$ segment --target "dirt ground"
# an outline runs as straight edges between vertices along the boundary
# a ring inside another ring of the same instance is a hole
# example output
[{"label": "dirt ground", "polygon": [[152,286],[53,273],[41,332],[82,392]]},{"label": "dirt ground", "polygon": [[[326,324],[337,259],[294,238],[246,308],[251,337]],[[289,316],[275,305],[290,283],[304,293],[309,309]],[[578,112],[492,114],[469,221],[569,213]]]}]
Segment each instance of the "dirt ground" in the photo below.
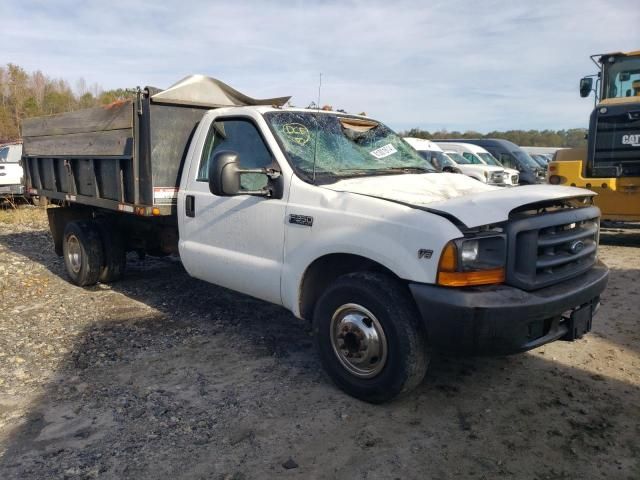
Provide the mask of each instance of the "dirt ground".
[{"label": "dirt ground", "polygon": [[285,310],[190,278],[175,258],[141,261],[131,255],[126,278],[122,282],[82,289],[67,282],[63,262],[54,253],[43,210],[33,207],[0,211],[0,479],[101,478],[157,479],[162,478],[209,479],[297,478],[356,479],[640,479],[640,239],[631,235],[620,241],[616,231],[603,236],[602,258],[611,268],[611,279],[591,334],[575,343],[558,342],[521,355],[503,358],[462,358],[434,356],[425,382],[414,393],[387,405],[373,406],[343,395],[325,376],[313,351],[308,327]]}]

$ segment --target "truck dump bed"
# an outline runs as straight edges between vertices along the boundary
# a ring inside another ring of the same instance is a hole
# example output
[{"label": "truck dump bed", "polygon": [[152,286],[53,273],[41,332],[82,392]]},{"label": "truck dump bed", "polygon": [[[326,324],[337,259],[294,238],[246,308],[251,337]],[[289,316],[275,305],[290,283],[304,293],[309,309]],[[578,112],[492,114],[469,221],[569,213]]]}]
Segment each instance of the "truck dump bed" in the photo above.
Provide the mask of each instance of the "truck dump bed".
[{"label": "truck dump bed", "polygon": [[206,111],[216,107],[251,105],[283,105],[290,97],[258,100],[248,97],[215,79],[199,75],[188,76],[165,91],[149,87],[138,91],[135,99],[115,103],[110,105],[51,116],[26,119],[23,123],[23,164],[29,193],[57,200],[145,215],[170,215],[174,210],[181,172],[193,132]]}]

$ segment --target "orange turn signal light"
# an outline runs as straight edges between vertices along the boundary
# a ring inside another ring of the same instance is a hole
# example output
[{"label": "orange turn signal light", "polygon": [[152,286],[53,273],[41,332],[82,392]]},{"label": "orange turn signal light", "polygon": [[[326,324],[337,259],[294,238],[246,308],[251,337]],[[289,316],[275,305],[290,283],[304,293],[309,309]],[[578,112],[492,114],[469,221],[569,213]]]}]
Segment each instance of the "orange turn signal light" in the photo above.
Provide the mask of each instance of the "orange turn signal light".
[{"label": "orange turn signal light", "polygon": [[455,242],[449,242],[445,247],[439,261],[437,280],[438,285],[453,287],[470,286],[503,283],[505,279],[505,269],[502,267],[483,270],[469,271],[458,271],[458,254]]},{"label": "orange turn signal light", "polygon": [[440,272],[455,272],[457,269],[457,248],[454,242],[449,242],[445,247],[442,254],[440,258],[438,270]]},{"label": "orange turn signal light", "polygon": [[456,287],[504,283],[505,277],[505,272],[504,268],[495,268],[493,269],[463,272],[446,272],[440,271],[438,274],[438,284],[444,286]]}]

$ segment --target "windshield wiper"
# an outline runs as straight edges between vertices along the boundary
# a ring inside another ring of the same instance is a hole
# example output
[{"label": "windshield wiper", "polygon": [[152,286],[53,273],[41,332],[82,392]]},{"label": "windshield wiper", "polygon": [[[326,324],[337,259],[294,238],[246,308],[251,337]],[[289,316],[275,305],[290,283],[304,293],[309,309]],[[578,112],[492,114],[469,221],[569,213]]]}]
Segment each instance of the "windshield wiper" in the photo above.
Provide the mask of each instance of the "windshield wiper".
[{"label": "windshield wiper", "polygon": [[391,167],[384,169],[376,169],[372,171],[376,172],[380,172],[385,173],[389,172],[394,173],[434,173],[438,172],[435,169],[422,167]]},{"label": "windshield wiper", "polygon": [[420,173],[435,173],[438,171],[422,167],[388,167],[390,168],[376,169],[341,169],[335,173],[341,175],[343,174],[356,176],[359,175],[378,175],[397,174]]}]

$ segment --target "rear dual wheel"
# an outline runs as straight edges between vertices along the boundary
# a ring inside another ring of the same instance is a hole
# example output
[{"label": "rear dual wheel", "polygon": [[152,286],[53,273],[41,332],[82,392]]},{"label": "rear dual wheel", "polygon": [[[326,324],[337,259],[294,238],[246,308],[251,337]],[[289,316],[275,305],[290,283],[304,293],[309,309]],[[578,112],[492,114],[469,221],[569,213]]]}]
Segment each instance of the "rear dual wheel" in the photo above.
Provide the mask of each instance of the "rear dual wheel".
[{"label": "rear dual wheel", "polygon": [[74,284],[81,286],[93,285],[99,281],[105,283],[116,281],[122,276],[125,265],[125,250],[122,236],[111,224],[104,220],[82,220],[69,222],[65,227],[63,239],[63,256],[68,275]]},{"label": "rear dual wheel", "polygon": [[99,232],[94,222],[87,220],[69,222],[66,226],[64,231],[63,246],[63,256],[68,275],[74,284],[81,286],[86,286],[95,284],[98,280],[100,275],[103,263],[103,248]]}]

